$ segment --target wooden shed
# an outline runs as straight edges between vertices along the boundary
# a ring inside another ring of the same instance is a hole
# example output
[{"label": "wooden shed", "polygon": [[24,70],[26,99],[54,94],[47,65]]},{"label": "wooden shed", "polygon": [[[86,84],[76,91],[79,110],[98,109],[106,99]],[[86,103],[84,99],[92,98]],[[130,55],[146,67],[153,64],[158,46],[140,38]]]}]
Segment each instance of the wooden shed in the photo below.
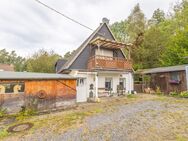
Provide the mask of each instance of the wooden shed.
[{"label": "wooden shed", "polygon": [[9,112],[17,112],[19,111],[21,107],[31,104],[36,103],[38,110],[47,110],[52,108],[56,108],[72,104],[76,102],[76,78],[66,74],[56,74],[40,73],[18,72],[0,72],[0,103],[1,107],[7,108]]},{"label": "wooden shed", "polygon": [[[186,65],[171,66],[167,67],[163,67],[148,69],[138,71],[137,74],[141,74],[143,79],[142,84],[142,91],[144,91],[144,89],[148,88],[148,87],[155,91],[156,91],[157,87],[161,89],[160,90],[166,94],[168,94],[175,91],[177,92],[186,91],[188,90],[188,64],[184,64]],[[144,79],[146,77],[148,82],[147,83]]]}]

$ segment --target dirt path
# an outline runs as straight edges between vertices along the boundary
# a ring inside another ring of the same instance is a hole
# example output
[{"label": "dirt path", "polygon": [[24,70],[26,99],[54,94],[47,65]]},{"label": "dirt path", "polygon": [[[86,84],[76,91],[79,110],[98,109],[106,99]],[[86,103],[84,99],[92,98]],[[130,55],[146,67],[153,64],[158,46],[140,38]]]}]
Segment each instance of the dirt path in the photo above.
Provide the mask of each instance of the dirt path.
[{"label": "dirt path", "polygon": [[[33,131],[33,134],[27,135],[28,136],[19,137],[19,140],[33,140],[64,141],[152,141],[174,140],[181,141],[188,140],[188,99],[179,99],[164,97],[149,96],[149,99],[147,95],[133,99],[129,99],[130,102],[121,101],[116,99],[115,105],[112,100],[111,104],[105,102],[101,104],[97,105],[89,105],[92,106],[102,106],[106,110],[93,115],[85,117],[82,123],[78,126],[74,126],[71,128],[66,130],[66,132],[61,132],[55,133],[50,131],[53,125],[48,124],[50,125],[48,129],[46,127],[39,131]],[[87,104],[82,107],[87,107]],[[7,138],[8,141],[12,138]]]}]

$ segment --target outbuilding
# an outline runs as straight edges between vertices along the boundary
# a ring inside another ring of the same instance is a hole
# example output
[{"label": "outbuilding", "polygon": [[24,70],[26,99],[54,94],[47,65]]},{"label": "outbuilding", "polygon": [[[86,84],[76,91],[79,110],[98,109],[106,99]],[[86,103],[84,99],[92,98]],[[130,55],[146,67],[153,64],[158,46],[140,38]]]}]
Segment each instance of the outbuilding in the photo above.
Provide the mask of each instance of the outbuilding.
[{"label": "outbuilding", "polygon": [[[149,69],[141,70],[137,71],[137,74],[141,74],[142,76],[143,81],[142,86],[142,91],[143,91],[148,88],[150,88],[154,91],[156,91],[157,88],[161,90],[163,93],[168,94],[171,92],[175,92],[187,91],[188,89],[188,64],[184,64],[186,65],[179,65],[175,66],[163,67]],[[137,88],[136,85],[135,88]]]},{"label": "outbuilding", "polygon": [[1,72],[0,73],[0,106],[7,109],[8,111],[14,113],[20,111],[22,106],[23,107],[27,105],[31,105],[34,104],[37,108],[39,110],[47,110],[66,106],[70,105],[75,104],[76,100],[76,82],[77,78],[74,77],[67,74],[59,74],[41,73],[19,72],[11,72],[3,71]]}]

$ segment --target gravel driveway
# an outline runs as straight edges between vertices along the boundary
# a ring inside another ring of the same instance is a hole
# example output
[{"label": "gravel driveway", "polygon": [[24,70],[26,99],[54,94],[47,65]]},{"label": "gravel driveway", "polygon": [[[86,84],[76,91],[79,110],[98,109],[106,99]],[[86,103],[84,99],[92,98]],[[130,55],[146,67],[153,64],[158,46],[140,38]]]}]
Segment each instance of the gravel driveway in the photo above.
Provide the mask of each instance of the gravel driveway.
[{"label": "gravel driveway", "polygon": [[[50,141],[169,141],[188,141],[188,99],[179,99],[161,96],[151,96],[155,98],[148,99],[147,95],[141,98],[144,100],[125,103],[122,103],[118,105],[112,105],[112,106],[101,104],[106,109],[104,112],[94,115],[86,117],[81,125],[72,127],[64,132],[56,133],[50,132],[51,128],[50,129],[51,124],[47,126],[50,128],[46,128],[40,132],[36,130],[33,134],[19,138],[18,140],[25,141],[41,141],[45,140]],[[94,104],[89,106],[95,106]],[[137,99],[142,99],[138,97]],[[85,106],[87,107],[87,103]]]},{"label": "gravel driveway", "polygon": [[140,102],[135,104],[131,104],[119,106],[112,112],[103,113],[96,116],[91,117],[87,118],[83,125],[80,128],[68,130],[66,133],[48,139],[50,140],[63,141],[61,140],[70,141],[147,141],[170,140],[182,140],[180,141],[188,140],[188,101],[182,100],[173,101],[176,100],[172,98],[166,99],[160,98],[157,100],[152,100]]}]

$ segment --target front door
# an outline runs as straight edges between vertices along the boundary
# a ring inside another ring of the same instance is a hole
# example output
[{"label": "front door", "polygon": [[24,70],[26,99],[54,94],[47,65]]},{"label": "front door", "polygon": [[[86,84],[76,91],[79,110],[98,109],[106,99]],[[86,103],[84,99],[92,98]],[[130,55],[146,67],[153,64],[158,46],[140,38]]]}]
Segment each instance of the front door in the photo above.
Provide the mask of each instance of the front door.
[{"label": "front door", "polygon": [[105,79],[105,90],[110,91],[112,91],[113,87],[111,86],[113,86],[112,83],[112,78],[108,77],[106,78]]},{"label": "front door", "polygon": [[77,93],[76,98],[77,102],[86,102],[87,100],[87,94],[86,79],[84,78],[79,78],[77,81],[77,86],[76,90],[77,88]]},{"label": "front door", "polygon": [[126,89],[126,78],[120,78],[119,83],[119,84],[122,89]]}]

